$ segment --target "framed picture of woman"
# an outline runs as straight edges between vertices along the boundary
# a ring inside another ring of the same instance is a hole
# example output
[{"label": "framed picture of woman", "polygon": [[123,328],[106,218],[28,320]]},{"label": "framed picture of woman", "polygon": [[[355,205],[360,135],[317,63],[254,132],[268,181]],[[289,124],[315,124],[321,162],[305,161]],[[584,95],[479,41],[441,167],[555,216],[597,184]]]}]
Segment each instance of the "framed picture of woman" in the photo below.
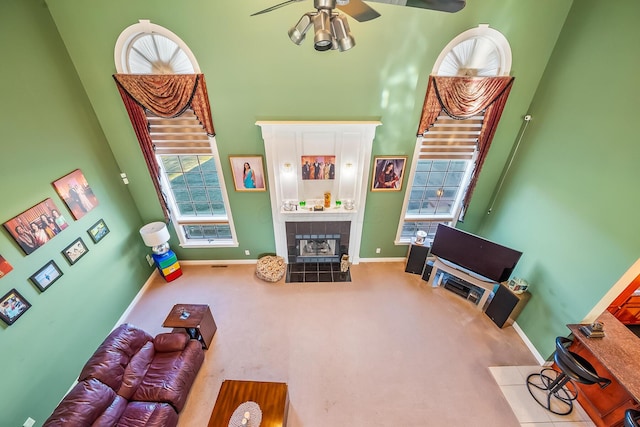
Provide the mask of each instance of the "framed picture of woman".
[{"label": "framed picture of woman", "polygon": [[266,182],[263,165],[262,156],[256,155],[250,155],[246,156],[229,156],[230,160],[234,183],[236,191],[266,191]]},{"label": "framed picture of woman", "polygon": [[393,157],[375,157],[374,162],[371,191],[401,191],[403,179],[407,157],[405,156],[395,156]]}]

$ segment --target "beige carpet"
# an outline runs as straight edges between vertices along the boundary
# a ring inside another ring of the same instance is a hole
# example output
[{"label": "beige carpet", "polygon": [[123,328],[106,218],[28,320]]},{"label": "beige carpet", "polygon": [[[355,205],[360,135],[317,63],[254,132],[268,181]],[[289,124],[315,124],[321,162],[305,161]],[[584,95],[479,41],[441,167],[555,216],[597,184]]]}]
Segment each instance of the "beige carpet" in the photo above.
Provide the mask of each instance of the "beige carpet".
[{"label": "beige carpet", "polygon": [[519,422],[489,371],[489,367],[535,365],[536,361],[512,327],[500,329],[486,316],[457,295],[441,288],[428,288],[418,275],[405,273],[403,263],[367,263],[351,267],[352,283],[268,283],[255,278],[253,265],[232,265],[227,267],[183,266],[184,276],[168,284],[157,276],[128,316],[128,321],[153,333],[167,331],[160,326],[174,303],[209,304],[212,310],[218,329],[180,418],[180,426],[206,426],[222,381],[232,379],[287,382],[289,386],[290,402],[289,427],[324,427],[485,426],[489,427],[518,426]]}]

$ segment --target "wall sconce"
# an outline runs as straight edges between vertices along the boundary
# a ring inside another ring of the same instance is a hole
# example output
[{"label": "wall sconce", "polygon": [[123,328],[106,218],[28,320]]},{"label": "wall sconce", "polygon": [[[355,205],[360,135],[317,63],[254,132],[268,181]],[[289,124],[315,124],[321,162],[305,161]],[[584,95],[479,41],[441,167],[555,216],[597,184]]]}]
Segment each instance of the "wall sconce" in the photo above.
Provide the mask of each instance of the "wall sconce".
[{"label": "wall sconce", "polygon": [[440,188],[436,191],[436,196],[438,197],[442,197],[444,193],[444,189]]},{"label": "wall sconce", "polygon": [[182,272],[175,253],[170,248],[169,243],[170,235],[165,222],[152,222],[142,227],[139,231],[145,245],[151,247],[152,251],[152,257],[157,268],[165,280],[169,282],[182,275]]},{"label": "wall sconce", "polygon": [[292,174],[294,170],[293,165],[293,164],[289,162],[286,162],[282,164],[281,168],[282,172],[288,174]]},{"label": "wall sconce", "polygon": [[346,176],[351,176],[355,174],[355,168],[353,163],[349,162],[348,162],[344,164],[343,171]]}]

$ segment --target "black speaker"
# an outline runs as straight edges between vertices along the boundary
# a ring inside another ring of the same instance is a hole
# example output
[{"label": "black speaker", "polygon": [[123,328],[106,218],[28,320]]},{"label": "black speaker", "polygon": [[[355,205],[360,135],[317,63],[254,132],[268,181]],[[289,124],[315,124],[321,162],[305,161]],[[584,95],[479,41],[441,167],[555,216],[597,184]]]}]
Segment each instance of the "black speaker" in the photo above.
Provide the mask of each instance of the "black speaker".
[{"label": "black speaker", "polygon": [[429,253],[430,247],[420,245],[412,244],[409,251],[406,264],[405,272],[416,274],[423,274],[424,267]]},{"label": "black speaker", "polygon": [[428,260],[424,268],[422,276],[422,280],[426,281],[428,282],[430,278],[433,268],[434,261],[432,260]]},{"label": "black speaker", "polygon": [[495,293],[494,297],[488,305],[485,313],[498,327],[502,328],[510,316],[520,299],[504,285],[500,285]]}]

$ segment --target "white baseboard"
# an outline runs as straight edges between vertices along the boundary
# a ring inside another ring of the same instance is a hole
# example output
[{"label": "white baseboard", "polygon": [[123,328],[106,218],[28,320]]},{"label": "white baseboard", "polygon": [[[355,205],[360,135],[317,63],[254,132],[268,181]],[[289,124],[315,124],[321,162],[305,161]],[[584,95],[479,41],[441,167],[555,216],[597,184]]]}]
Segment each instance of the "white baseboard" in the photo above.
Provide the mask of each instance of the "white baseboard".
[{"label": "white baseboard", "polygon": [[238,260],[181,260],[178,262],[182,265],[227,265],[254,264],[258,263],[256,259],[247,259],[245,260],[242,259]]},{"label": "white baseboard", "polygon": [[359,262],[370,263],[395,262],[406,262],[406,257],[383,257],[379,258],[361,258],[360,257]]},{"label": "white baseboard", "polygon": [[512,325],[515,330],[520,337],[541,366],[547,364],[551,364],[551,362],[547,362],[547,360],[540,354],[521,328],[519,326],[516,321]]}]

